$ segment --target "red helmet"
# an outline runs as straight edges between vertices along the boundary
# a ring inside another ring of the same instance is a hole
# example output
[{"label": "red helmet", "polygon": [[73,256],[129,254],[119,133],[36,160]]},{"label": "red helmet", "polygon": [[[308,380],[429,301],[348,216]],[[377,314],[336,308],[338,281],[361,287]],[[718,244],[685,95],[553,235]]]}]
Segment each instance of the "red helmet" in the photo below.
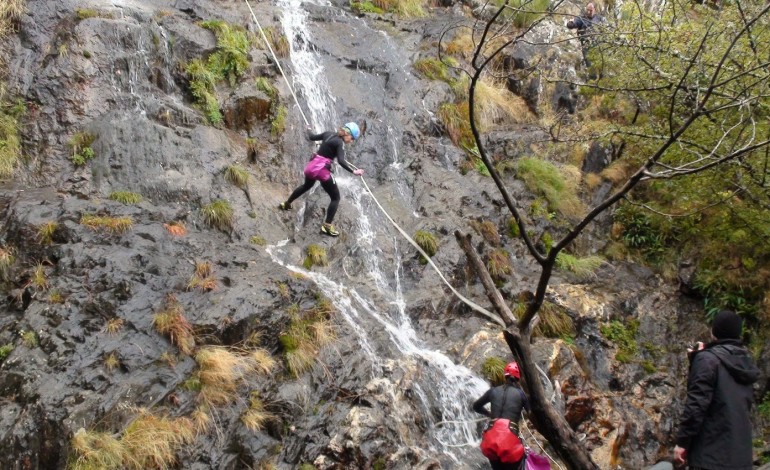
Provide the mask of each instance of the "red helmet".
[{"label": "red helmet", "polygon": [[520,369],[518,364],[514,360],[505,366],[504,371],[504,376],[511,376],[517,379],[520,379],[521,375]]}]

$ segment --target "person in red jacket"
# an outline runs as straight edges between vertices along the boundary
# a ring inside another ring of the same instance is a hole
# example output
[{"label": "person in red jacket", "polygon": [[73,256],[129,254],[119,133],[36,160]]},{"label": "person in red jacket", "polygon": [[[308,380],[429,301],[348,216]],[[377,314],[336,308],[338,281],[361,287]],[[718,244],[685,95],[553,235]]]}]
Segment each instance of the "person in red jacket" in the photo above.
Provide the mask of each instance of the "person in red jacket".
[{"label": "person in red jacket", "polygon": [[[505,384],[491,388],[472,404],[472,408],[475,412],[479,413],[491,419],[490,424],[484,432],[481,446],[482,452],[488,459],[493,470],[518,470],[521,465],[525,452],[522,444],[518,437],[519,431],[519,423],[523,410],[529,411],[529,405],[526,395],[519,386],[519,381],[521,376],[520,369],[517,363],[513,361],[506,365],[504,369]],[[491,411],[485,408],[487,403],[491,404]]]},{"label": "person in red jacket", "polygon": [[759,372],[747,349],[741,342],[742,320],[735,312],[725,310],[718,313],[712,322],[712,335],[715,340],[705,345],[700,343],[689,351],[691,361],[688,379],[686,400],[676,440],[675,463],[679,465],[687,464],[690,470],[752,470],[752,441],[751,412],[753,404],[753,384],[758,380]]}]

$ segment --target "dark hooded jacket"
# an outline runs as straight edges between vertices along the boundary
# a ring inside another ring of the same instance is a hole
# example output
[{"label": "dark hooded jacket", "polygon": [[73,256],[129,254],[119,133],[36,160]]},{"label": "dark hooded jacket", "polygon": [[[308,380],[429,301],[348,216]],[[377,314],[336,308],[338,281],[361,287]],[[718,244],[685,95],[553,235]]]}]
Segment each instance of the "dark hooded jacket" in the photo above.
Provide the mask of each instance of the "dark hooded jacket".
[{"label": "dark hooded jacket", "polygon": [[745,347],[737,340],[728,339],[715,341],[696,353],[692,358],[688,379],[687,395],[676,443],[687,451],[686,456],[689,466],[717,470],[752,470],[752,434],[750,417],[753,401],[752,384],[758,380],[759,372]]}]

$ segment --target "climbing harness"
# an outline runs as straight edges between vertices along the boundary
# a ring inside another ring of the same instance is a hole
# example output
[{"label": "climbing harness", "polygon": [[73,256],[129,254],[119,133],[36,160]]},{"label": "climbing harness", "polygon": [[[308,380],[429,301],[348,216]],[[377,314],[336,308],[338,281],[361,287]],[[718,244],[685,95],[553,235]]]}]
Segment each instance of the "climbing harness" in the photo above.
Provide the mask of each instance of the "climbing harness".
[{"label": "climbing harness", "polygon": [[[477,304],[464,296],[451,285],[440,270],[431,259],[431,258],[393,219],[382,206],[371,190],[363,177],[361,177],[364,187],[379,208],[393,225],[401,234],[423,257],[439,276],[440,278],[453,293],[458,298],[464,303],[503,328],[507,327],[500,317]],[[264,41],[267,45],[280,72],[283,77],[300,112],[306,125],[311,125],[303,112],[292,86],[282,68],[269,42],[250,5],[248,0],[243,0],[247,5]],[[351,164],[354,169],[358,169],[356,166]]]}]

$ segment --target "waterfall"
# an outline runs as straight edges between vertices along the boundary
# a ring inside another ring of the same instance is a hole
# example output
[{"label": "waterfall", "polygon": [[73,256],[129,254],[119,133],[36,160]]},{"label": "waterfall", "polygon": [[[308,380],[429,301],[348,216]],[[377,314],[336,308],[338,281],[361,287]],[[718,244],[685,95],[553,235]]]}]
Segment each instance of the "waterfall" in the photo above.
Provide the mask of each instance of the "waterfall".
[{"label": "waterfall", "polygon": [[[372,378],[381,375],[384,359],[403,368],[419,368],[421,373],[413,380],[414,402],[427,424],[426,440],[419,447],[451,467],[474,468],[485,461],[478,448],[478,416],[468,406],[488,388],[488,384],[464,366],[456,364],[446,355],[427,346],[407,314],[402,282],[402,247],[409,247],[380,213],[374,202],[358,181],[341,170],[336,177],[343,195],[343,203],[353,207],[356,214],[356,224],[349,238],[357,260],[363,263],[361,271],[368,274],[368,283],[345,277],[344,268],[319,272],[309,271],[287,261],[286,241],[266,248],[273,261],[312,280],[331,301],[354,335],[363,353],[370,361]],[[312,48],[313,40],[302,1],[297,0],[278,0],[283,15],[281,21],[284,35],[290,40],[291,62],[291,79],[302,98],[316,129],[330,129],[338,124],[335,108],[318,54]],[[404,130],[387,124],[387,145],[377,151],[391,154],[377,156],[389,162],[389,172],[403,172],[403,165],[399,160],[399,137]],[[397,191],[408,203],[407,192],[399,181]],[[406,213],[415,214],[414,208]]]}]

